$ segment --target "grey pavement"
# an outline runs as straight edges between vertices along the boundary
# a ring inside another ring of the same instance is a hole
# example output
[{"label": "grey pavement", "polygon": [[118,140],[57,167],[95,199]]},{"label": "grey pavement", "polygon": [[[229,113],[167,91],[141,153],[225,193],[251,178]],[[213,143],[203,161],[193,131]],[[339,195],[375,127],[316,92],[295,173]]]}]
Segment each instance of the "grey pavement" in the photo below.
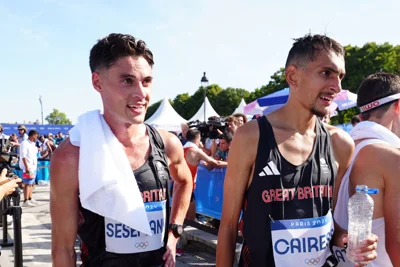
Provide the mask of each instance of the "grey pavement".
[{"label": "grey pavement", "polygon": [[[49,210],[49,186],[36,186],[33,198],[40,202],[40,205],[33,207],[24,207],[22,211],[22,229],[23,257],[24,267],[51,267],[51,222]],[[177,267],[202,266],[215,266],[215,252],[204,249],[192,243],[186,247],[183,256],[177,258]],[[13,247],[6,248],[4,246],[1,251],[0,262],[0,267],[14,267],[14,260]],[[8,229],[9,237],[13,238],[13,224]],[[76,248],[78,252],[78,241]],[[77,265],[79,266],[80,262],[78,260]]]}]

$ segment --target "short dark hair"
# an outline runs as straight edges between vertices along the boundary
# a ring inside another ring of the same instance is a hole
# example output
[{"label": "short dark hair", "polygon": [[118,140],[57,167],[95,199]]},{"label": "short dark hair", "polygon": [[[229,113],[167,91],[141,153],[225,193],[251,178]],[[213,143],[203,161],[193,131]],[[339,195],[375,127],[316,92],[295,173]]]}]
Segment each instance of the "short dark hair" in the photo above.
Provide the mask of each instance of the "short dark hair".
[{"label": "short dark hair", "polygon": [[196,129],[192,128],[190,128],[186,134],[186,139],[187,141],[191,141],[191,142],[193,141],[200,136],[200,131]]},{"label": "short dark hair", "polygon": [[354,115],[356,116],[353,116],[351,120],[351,124],[353,124],[353,125],[360,122],[360,119],[358,115]]},{"label": "short dark hair", "polygon": [[232,141],[233,137],[232,133],[226,131],[220,136],[220,140],[221,139],[225,140],[229,143]]},{"label": "short dark hair", "polygon": [[29,131],[28,136],[29,137],[31,137],[35,135],[39,135],[39,132],[35,130],[34,131],[33,129]]},{"label": "short dark hair", "polygon": [[153,55],[143,40],[140,40],[128,34],[121,34],[113,33],[99,40],[93,47],[90,52],[90,60],[89,58],[90,68],[92,73],[98,71],[103,68],[109,69],[115,62],[121,58],[129,56],[140,56],[144,58],[148,62],[151,67],[154,65]]},{"label": "short dark hair", "polygon": [[294,39],[293,45],[289,52],[286,63],[285,68],[292,64],[304,65],[315,60],[319,52],[323,50],[328,51],[332,51],[339,55],[344,56],[345,52],[343,46],[336,41],[332,39],[325,35],[314,35],[308,34],[303,37]]},{"label": "short dark hair", "polygon": [[[379,73],[372,74],[365,78],[361,83],[358,89],[357,104],[358,108],[380,99],[400,92],[400,76],[394,74],[382,72],[377,72]],[[398,100],[394,100],[387,103],[369,110],[361,113],[360,115],[363,120],[368,120],[373,113],[377,118],[381,118],[393,103]]]}]

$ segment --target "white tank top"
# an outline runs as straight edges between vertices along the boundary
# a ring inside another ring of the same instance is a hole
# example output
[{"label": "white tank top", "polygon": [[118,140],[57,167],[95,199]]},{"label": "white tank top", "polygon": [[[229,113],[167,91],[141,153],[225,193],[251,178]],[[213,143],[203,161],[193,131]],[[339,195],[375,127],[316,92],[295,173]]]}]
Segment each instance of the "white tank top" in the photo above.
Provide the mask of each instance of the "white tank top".
[{"label": "white tank top", "polygon": [[[337,224],[343,229],[347,231],[348,229],[348,204],[350,196],[349,195],[349,180],[352,168],[356,158],[360,150],[366,146],[372,144],[383,143],[387,143],[381,140],[375,139],[366,139],[368,140],[361,141],[355,148],[351,163],[344,176],[343,177],[339,190],[338,198],[336,206],[334,210],[334,219]],[[383,217],[372,220],[372,233],[378,236],[379,239],[376,251],[378,257],[367,266],[374,267],[392,267],[391,261],[386,251],[385,244],[385,222]],[[344,265],[339,264],[338,267],[348,265]]]}]

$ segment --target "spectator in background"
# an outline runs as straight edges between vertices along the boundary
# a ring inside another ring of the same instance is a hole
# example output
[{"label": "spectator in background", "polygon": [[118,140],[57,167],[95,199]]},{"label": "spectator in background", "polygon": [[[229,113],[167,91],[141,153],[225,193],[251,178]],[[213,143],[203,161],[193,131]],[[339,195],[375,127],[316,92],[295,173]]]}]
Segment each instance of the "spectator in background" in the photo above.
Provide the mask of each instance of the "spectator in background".
[{"label": "spectator in background", "polygon": [[223,161],[226,164],[222,164],[224,168],[225,167],[227,166],[227,162],[229,150],[232,140],[233,137],[231,133],[227,132],[223,134],[219,140],[219,148],[217,151],[215,156],[213,157],[217,160]]},{"label": "spectator in background", "polygon": [[189,129],[186,134],[187,141],[184,147],[184,157],[189,168],[191,172],[193,181],[193,188],[190,206],[189,207],[186,218],[190,220],[195,220],[196,210],[195,197],[194,192],[196,185],[196,180],[198,165],[202,159],[205,165],[209,165],[213,167],[218,167],[219,163],[213,158],[208,156],[199,148],[201,145],[201,138],[200,131],[196,129]]},{"label": "spectator in background", "polygon": [[38,150],[35,143],[38,137],[38,132],[35,130],[30,130],[28,135],[28,139],[23,141],[20,146],[20,152],[19,165],[23,172],[22,180],[24,184],[24,202],[22,206],[25,207],[36,206],[34,205],[40,204],[32,198],[33,186],[36,176],[37,172],[37,156]]},{"label": "spectator in background", "polygon": [[10,147],[10,145],[9,136],[5,135],[3,132],[3,128],[0,124],[0,148],[1,152],[5,153],[9,151]]},{"label": "spectator in background", "polygon": [[53,152],[53,147],[51,143],[50,145],[51,140],[50,142],[44,135],[40,136],[38,141],[39,145],[39,149],[41,157],[41,159],[50,159],[51,156],[54,151]]},{"label": "spectator in background", "polygon": [[9,139],[9,136],[5,135],[3,131],[3,127],[4,126],[0,125],[0,139]]},{"label": "spectator in background", "polygon": [[360,119],[358,115],[356,115],[352,117],[351,122],[352,126],[355,127],[360,121]]},{"label": "spectator in background", "polygon": [[55,140],[56,145],[58,146],[61,142],[65,140],[65,138],[62,133],[63,132],[59,132],[58,135],[58,136]]},{"label": "spectator in background", "polygon": [[9,152],[10,152],[14,153],[19,154],[19,149],[20,145],[18,141],[18,137],[14,132],[12,135],[11,133],[10,139],[9,137],[11,147]]},{"label": "spectator in background", "polygon": [[181,133],[179,134],[179,138],[182,144],[183,147],[186,143],[187,142],[186,135],[189,128],[189,125],[186,123],[181,123]]},{"label": "spectator in background", "polygon": [[19,144],[22,144],[22,142],[28,139],[27,130],[27,128],[23,125],[19,125],[18,127],[19,137],[18,135],[18,140]]},{"label": "spectator in background", "polygon": [[236,113],[232,115],[238,119],[238,127],[242,126],[243,124],[247,123],[248,120],[246,115],[241,113]]},{"label": "spectator in background", "polygon": [[238,118],[234,116],[230,116],[225,119],[226,126],[226,131],[230,132],[233,136],[236,131],[239,125]]}]

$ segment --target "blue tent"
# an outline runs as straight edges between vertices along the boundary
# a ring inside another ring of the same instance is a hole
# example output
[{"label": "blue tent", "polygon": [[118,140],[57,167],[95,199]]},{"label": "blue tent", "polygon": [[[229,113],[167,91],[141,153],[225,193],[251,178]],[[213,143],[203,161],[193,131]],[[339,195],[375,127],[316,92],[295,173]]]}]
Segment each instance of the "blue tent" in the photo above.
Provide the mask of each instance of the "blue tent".
[{"label": "blue tent", "polygon": [[285,104],[287,102],[289,94],[289,88],[286,88],[268,95],[257,99],[259,106],[269,106],[281,104]]},{"label": "blue tent", "polygon": [[[58,132],[62,132],[65,136],[74,125],[43,125],[27,124],[23,124],[28,130],[34,130],[38,131],[41,135],[52,133],[54,135],[58,133]],[[22,124],[0,124],[4,127],[3,128],[4,134],[9,135],[13,133],[18,134],[18,126]]]}]

